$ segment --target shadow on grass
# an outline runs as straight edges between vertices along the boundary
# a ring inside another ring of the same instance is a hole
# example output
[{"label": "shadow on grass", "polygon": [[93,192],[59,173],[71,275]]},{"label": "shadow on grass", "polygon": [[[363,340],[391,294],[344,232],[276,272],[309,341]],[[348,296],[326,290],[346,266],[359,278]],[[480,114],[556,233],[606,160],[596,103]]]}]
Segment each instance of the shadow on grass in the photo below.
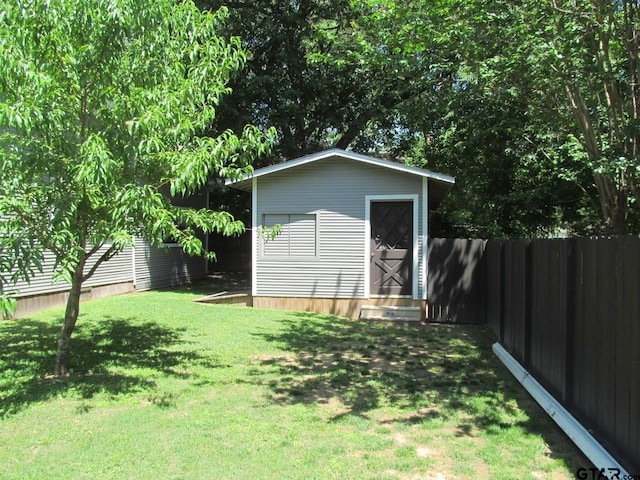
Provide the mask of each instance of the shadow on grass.
[{"label": "shadow on grass", "polygon": [[[72,393],[75,398],[89,399],[99,393],[119,395],[151,390],[156,386],[150,375],[159,374],[186,378],[190,376],[189,366],[197,364],[212,367],[218,366],[214,357],[187,350],[182,329],[171,329],[153,322],[142,323],[136,318],[124,319],[106,317],[99,321],[77,325],[71,341],[69,368],[71,373],[67,378],[57,379],[50,376],[54,366],[58,333],[63,320],[48,322],[25,318],[0,324],[0,418],[20,411],[28,405]],[[166,406],[162,398],[157,403],[152,395],[151,402],[160,406]],[[138,369],[145,369],[144,374],[134,371]]]},{"label": "shadow on grass", "polygon": [[[414,412],[425,408],[425,415],[430,417],[446,415],[463,407],[472,414],[479,425],[500,425],[500,413],[514,414],[514,407],[507,402],[505,393],[512,394],[504,379],[496,374],[493,364],[478,344],[482,333],[466,327],[452,327],[381,324],[338,320],[334,317],[299,314],[299,320],[285,322],[287,328],[279,334],[264,336],[296,354],[296,359],[265,359],[262,363],[269,364],[280,373],[279,380],[271,385],[275,399],[286,403],[305,402],[326,403],[330,400],[338,400],[349,410],[340,414],[362,415],[383,405],[412,409],[412,422],[420,421]],[[476,413],[466,401],[470,395],[481,396],[491,403],[500,406],[501,413],[491,410]]]},{"label": "shadow on grass", "polygon": [[329,315],[297,313],[298,319],[284,322],[285,328],[277,334],[260,333],[263,337],[278,344],[293,355],[259,359],[255,374],[260,375],[263,367],[279,375],[267,382],[273,400],[283,404],[304,403],[326,405],[335,413],[330,420],[338,421],[355,416],[371,419],[374,408],[391,407],[389,419],[375,418],[380,423],[420,424],[440,420],[448,425],[452,436],[469,436],[498,434],[509,428],[519,428],[524,434],[542,435],[551,447],[550,455],[562,457],[568,465],[578,450],[572,449],[569,453],[564,449],[568,442],[556,426],[510,375],[491,352],[492,336],[481,326],[414,325],[382,324],[343,320]]},{"label": "shadow on grass", "polygon": [[210,274],[205,278],[198,280],[193,283],[170,288],[172,291],[178,293],[194,294],[198,295],[205,296],[224,291],[250,290],[251,286],[250,272],[215,272]]}]

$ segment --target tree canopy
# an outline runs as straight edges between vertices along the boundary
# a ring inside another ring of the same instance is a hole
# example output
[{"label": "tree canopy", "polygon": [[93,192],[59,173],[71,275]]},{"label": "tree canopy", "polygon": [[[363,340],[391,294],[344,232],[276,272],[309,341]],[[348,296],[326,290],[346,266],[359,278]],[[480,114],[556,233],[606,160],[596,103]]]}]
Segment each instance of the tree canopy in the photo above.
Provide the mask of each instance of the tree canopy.
[{"label": "tree canopy", "polygon": [[[43,248],[55,253],[57,273],[72,284],[58,349],[56,374],[66,374],[69,340],[77,319],[81,284],[93,274],[98,265],[133,243],[136,236],[157,244],[168,239],[180,244],[187,254],[207,254],[197,232],[238,233],[244,225],[227,212],[173,207],[170,196],[193,194],[214,177],[234,177],[250,171],[253,159],[269,150],[274,134],[246,125],[238,135],[229,129],[210,135],[220,99],[230,91],[227,84],[232,74],[244,64],[245,56],[238,39],[218,36],[227,11],[202,12],[190,1],[88,0],[76,3],[65,0],[3,1],[0,16],[0,245],[0,290],[5,308],[9,297],[7,289],[16,278],[29,276],[41,267]],[[98,258],[94,257],[104,244],[109,246]]]},{"label": "tree canopy", "polygon": [[488,89],[501,92],[503,97],[516,96],[526,99],[531,117],[543,121],[546,128],[565,133],[564,142],[558,148],[572,144],[572,157],[589,170],[605,233],[623,233],[627,230],[638,231],[640,196],[637,179],[640,168],[640,159],[638,155],[640,99],[638,80],[640,73],[638,34],[640,26],[640,6],[636,1],[586,0],[547,0],[540,2],[470,2],[460,6],[462,15],[477,38],[482,38],[479,47],[470,55],[467,63],[475,76]]},{"label": "tree canopy", "polygon": [[[279,161],[322,148],[335,146],[384,155],[455,175],[459,182],[443,205],[435,231],[444,234],[499,236],[549,235],[561,231],[576,234],[640,232],[638,188],[637,124],[638,2],[602,0],[555,0],[533,1],[477,0],[347,1],[297,0],[289,2],[236,0],[228,3],[231,17],[225,31],[227,35],[241,35],[249,57],[246,70],[230,82],[239,88],[221,104],[221,122],[230,126],[249,121],[276,126],[280,137],[269,163]],[[215,8],[223,2],[201,0],[202,8]]]}]

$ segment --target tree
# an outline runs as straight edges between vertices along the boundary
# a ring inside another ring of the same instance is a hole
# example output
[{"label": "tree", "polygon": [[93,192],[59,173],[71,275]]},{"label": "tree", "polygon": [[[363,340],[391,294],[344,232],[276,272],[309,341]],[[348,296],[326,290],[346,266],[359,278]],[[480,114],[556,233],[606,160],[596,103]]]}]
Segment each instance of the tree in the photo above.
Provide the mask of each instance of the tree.
[{"label": "tree", "polygon": [[[305,0],[286,2],[276,0],[238,1],[201,0],[200,4],[205,8],[216,9],[228,4],[230,15],[225,30],[228,36],[242,35],[243,45],[249,56],[244,72],[232,78],[233,93],[224,99],[221,105],[219,118],[221,128],[234,128],[247,122],[259,125],[274,125],[278,132],[278,140],[271,159],[264,159],[270,164],[326,147],[323,134],[325,129],[335,123],[331,109],[335,104],[334,100],[328,101],[330,90],[339,98],[342,89],[340,77],[333,76],[331,71],[311,64],[307,55],[314,33],[313,21],[329,10],[318,0]],[[344,2],[336,2],[336,10],[342,10]]]},{"label": "tree", "polygon": [[[248,122],[260,125],[274,125],[278,132],[278,141],[268,162],[274,163],[322,149],[333,147],[365,151],[376,148],[376,138],[370,132],[379,128],[391,128],[396,105],[413,97],[415,88],[424,88],[423,84],[407,80],[404,52],[397,49],[397,45],[381,48],[382,42],[371,42],[364,38],[370,24],[367,20],[372,11],[363,2],[314,0],[296,0],[283,2],[278,0],[245,1],[199,0],[204,8],[217,8],[223,4],[229,6],[230,18],[226,30],[229,35],[241,35],[249,57],[246,70],[232,79],[233,93],[222,102],[220,119],[223,125],[231,128]],[[410,65],[413,76],[418,77],[421,64],[414,63]],[[385,25],[386,30],[397,25]]]},{"label": "tree", "polygon": [[[452,173],[456,178],[456,184],[438,210],[430,215],[431,231],[444,237],[527,238],[553,235],[563,231],[580,234],[588,232],[595,219],[587,213],[592,209],[589,196],[584,194],[583,186],[587,181],[589,172],[560,146],[565,142],[562,132],[551,131],[527,117],[527,104],[516,100],[507,103],[501,98],[495,98],[470,83],[462,92],[452,91],[446,105],[446,113],[437,118],[422,119],[409,117],[403,121],[412,127],[411,134],[402,144],[406,163]],[[422,133],[416,136],[420,125],[424,125]],[[443,93],[440,98],[443,104],[447,98]]]},{"label": "tree", "polygon": [[[638,79],[640,75],[640,4],[629,0],[546,0],[542,1],[466,0],[408,1],[373,0],[361,2],[363,17],[358,23],[361,42],[369,45],[369,51],[388,55],[390,65],[407,84],[417,84],[404,99],[396,104],[390,130],[377,129],[378,142],[394,146],[397,152],[410,144],[427,138],[434,151],[463,142],[484,136],[484,141],[459,159],[457,167],[466,167],[469,160],[490,167],[495,148],[501,145],[504,159],[517,152],[526,162],[515,159],[514,182],[524,187],[522,181],[532,165],[547,186],[536,191],[548,197],[542,203],[532,196],[519,195],[523,213],[552,201],[553,183],[572,192],[558,206],[580,223],[592,217],[587,211],[595,201],[600,214],[602,231],[610,234],[637,231],[640,214],[640,191],[637,178],[640,171],[640,157],[638,153],[640,98]],[[509,192],[511,180],[498,195],[507,203],[518,198],[518,192]],[[451,124],[461,128],[443,130],[438,117],[452,119]],[[515,223],[531,223],[525,230],[536,229],[535,216],[527,220],[524,216]],[[512,116],[502,118],[497,125],[491,123],[499,109]],[[576,187],[583,193],[582,201],[563,203],[573,197]],[[489,113],[488,121],[478,122],[474,111]],[[467,119],[479,129],[471,132],[463,127]],[[469,169],[459,168],[451,174],[466,175]],[[582,210],[581,220],[573,215]],[[452,159],[453,149],[446,154]]]},{"label": "tree", "polygon": [[[443,233],[496,236],[544,235],[562,228],[574,233],[637,231],[640,225],[636,180],[639,166],[635,149],[637,131],[635,81],[637,4],[599,0],[508,1],[504,0],[372,0],[327,2],[322,0],[256,1],[234,0],[228,3],[231,14],[226,33],[242,34],[250,57],[245,73],[232,79],[235,92],[221,103],[221,125],[234,128],[247,122],[275,125],[280,136],[272,157],[264,159],[272,163],[322,148],[337,147],[386,155],[458,176],[459,181],[439,211],[454,220],[442,223]],[[215,7],[223,3],[216,0],[200,0],[204,6]]]},{"label": "tree", "polygon": [[[449,173],[457,177],[457,184],[438,211],[431,216],[433,233],[443,235],[504,237],[545,235],[568,223],[578,228],[579,211],[589,199],[583,198],[584,168],[567,154],[565,130],[556,125],[548,125],[536,117],[532,118],[526,98],[492,91],[469,70],[477,43],[474,39],[471,20],[460,13],[465,11],[453,1],[405,2],[371,0],[367,2],[356,2],[361,16],[351,26],[354,31],[344,30],[335,34],[344,37],[323,55],[337,65],[347,63],[368,69],[395,87],[385,90],[393,93],[384,114],[370,117],[361,137],[367,135],[374,139],[373,147],[407,163]],[[487,38],[483,36],[479,45],[489,45],[501,37]],[[373,89],[371,95],[380,95],[382,91]],[[384,104],[385,100],[377,100],[371,103]]]},{"label": "tree", "polygon": [[638,183],[640,168],[640,47],[640,3],[629,0],[557,0],[510,2],[499,0],[479,0],[471,2],[457,2],[458,17],[466,25],[467,47],[475,40],[475,45],[467,50],[466,62],[480,83],[505,97],[514,96],[525,98],[531,108],[530,113],[547,124],[568,131],[570,142],[578,141],[582,149],[574,153],[590,171],[605,233],[618,234],[638,228],[636,223],[640,214],[640,189]]},{"label": "tree", "polygon": [[[229,89],[226,85],[232,73],[242,66],[246,58],[236,37],[226,40],[217,35],[227,12],[203,13],[190,1],[156,0],[147,3],[134,0],[14,0],[2,2],[0,17],[0,213],[0,288],[4,288],[17,278],[27,278],[41,266],[43,248],[55,253],[57,273],[72,284],[56,354],[55,375],[67,375],[70,340],[78,317],[81,286],[100,265],[131,244],[136,235],[157,244],[167,239],[178,242],[189,255],[207,254],[196,231],[230,234],[242,231],[243,225],[226,212],[173,207],[168,196],[189,195],[204,187],[211,176],[234,177],[250,171],[252,160],[267,151],[273,139],[273,132],[264,133],[248,125],[239,136],[228,130],[214,136],[202,136],[215,121],[216,106]],[[107,242],[112,245],[96,259],[96,254]],[[3,303],[7,304],[7,291],[2,291]]]}]

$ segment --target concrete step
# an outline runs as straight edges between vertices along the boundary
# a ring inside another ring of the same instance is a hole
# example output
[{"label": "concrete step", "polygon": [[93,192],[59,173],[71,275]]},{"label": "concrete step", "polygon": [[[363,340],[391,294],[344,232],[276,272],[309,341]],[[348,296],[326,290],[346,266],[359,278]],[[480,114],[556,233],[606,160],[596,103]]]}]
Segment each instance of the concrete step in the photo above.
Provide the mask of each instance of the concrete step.
[{"label": "concrete step", "polygon": [[229,304],[251,306],[252,304],[252,297],[251,292],[242,290],[243,291],[226,291],[220,292],[207,296],[199,298],[194,300],[195,302],[217,304]]},{"label": "concrete step", "polygon": [[380,320],[389,321],[412,322],[421,322],[421,311],[420,307],[408,306],[394,306],[372,305],[362,305],[359,318],[362,320]]}]

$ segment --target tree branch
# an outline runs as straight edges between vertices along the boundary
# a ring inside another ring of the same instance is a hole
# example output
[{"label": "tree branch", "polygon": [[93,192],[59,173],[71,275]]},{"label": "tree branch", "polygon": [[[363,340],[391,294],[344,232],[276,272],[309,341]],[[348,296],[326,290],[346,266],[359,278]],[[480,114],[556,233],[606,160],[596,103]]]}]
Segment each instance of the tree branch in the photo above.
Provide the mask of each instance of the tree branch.
[{"label": "tree branch", "polygon": [[[103,253],[89,271],[89,272],[82,276],[82,282],[84,282],[90,278],[94,275],[98,268],[103,262],[107,261],[117,254],[120,250],[114,245],[113,245]],[[90,252],[94,253],[101,247],[93,247]],[[92,253],[86,255],[88,259]]]}]

